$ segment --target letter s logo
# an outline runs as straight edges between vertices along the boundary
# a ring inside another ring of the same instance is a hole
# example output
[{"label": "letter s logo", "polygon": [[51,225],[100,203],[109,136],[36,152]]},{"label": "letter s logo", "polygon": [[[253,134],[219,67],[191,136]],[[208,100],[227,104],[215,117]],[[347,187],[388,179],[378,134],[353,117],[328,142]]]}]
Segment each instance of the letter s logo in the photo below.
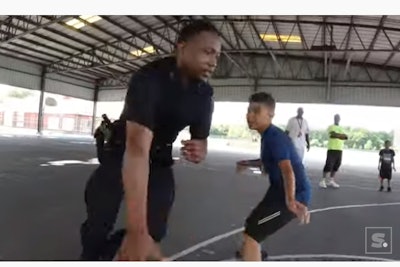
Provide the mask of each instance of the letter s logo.
[{"label": "letter s logo", "polygon": [[374,248],[382,248],[383,246],[384,241],[385,243],[385,234],[383,233],[375,233],[373,234],[372,234],[371,238],[373,242],[372,242],[371,246]]}]

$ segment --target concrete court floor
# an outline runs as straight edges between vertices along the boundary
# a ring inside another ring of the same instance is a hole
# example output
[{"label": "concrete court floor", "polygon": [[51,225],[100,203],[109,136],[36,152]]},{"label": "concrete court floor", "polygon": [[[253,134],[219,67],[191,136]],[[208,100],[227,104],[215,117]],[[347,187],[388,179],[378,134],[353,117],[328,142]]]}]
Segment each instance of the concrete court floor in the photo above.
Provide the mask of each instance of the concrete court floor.
[{"label": "concrete court floor", "polygon": [[[91,140],[77,138],[0,137],[0,220],[1,237],[0,246],[0,260],[76,260],[80,254],[79,227],[84,218],[83,189],[90,174],[96,167],[95,161],[91,161],[95,156],[95,151]],[[393,192],[377,192],[376,168],[359,167],[345,164],[340,175],[341,189],[319,189],[317,185],[324,158],[307,161],[307,168],[313,184],[312,223],[306,226],[298,226],[295,221],[273,236],[263,244],[274,260],[361,260],[400,259],[400,215],[399,211],[400,199],[400,181],[396,174],[393,179]],[[175,166],[177,189],[176,201],[171,215],[169,236],[162,244],[166,254],[177,260],[203,261],[208,260],[218,261],[231,259],[240,241],[240,231],[246,216],[262,197],[268,186],[266,177],[254,175],[236,175],[233,165],[236,160],[246,158],[254,158],[255,154],[226,152],[211,149],[207,161],[199,166],[180,163]],[[392,227],[391,246],[392,254],[365,254],[365,227]],[[122,211],[116,227],[122,227],[124,217]]]}]

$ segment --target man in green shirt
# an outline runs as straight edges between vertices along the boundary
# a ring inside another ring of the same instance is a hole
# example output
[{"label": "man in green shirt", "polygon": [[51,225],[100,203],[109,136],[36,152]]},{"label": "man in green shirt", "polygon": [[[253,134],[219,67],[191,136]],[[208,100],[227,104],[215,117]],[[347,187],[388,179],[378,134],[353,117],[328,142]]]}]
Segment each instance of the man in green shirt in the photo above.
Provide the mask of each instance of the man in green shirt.
[{"label": "man in green shirt", "polygon": [[[344,140],[347,140],[348,138],[343,129],[339,124],[340,120],[340,117],[337,113],[334,117],[334,125],[331,125],[328,129],[329,136],[327,156],[325,165],[323,171],[323,177],[319,185],[322,188],[327,188],[328,185],[335,188],[339,188],[339,186],[335,180],[335,175],[341,165],[343,148]],[[328,182],[326,180],[327,174],[330,173],[330,178]]]}]

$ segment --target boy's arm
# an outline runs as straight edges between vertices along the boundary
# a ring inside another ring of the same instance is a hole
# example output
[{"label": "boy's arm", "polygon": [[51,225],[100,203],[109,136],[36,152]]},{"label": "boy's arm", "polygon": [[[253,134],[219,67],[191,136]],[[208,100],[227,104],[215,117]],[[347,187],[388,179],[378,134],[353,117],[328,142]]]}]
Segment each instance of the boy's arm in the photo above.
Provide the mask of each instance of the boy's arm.
[{"label": "boy's arm", "polygon": [[281,160],[279,163],[279,167],[281,171],[283,179],[285,192],[285,196],[286,204],[289,205],[295,201],[295,177],[292,166],[290,160],[286,159],[285,160]]},{"label": "boy's arm", "polygon": [[381,164],[382,160],[382,151],[380,151],[379,154],[378,169],[379,171],[380,169]]},{"label": "boy's arm", "polygon": [[395,159],[394,161],[395,153],[393,150],[392,155],[392,160],[393,170],[396,171],[395,164]]},{"label": "boy's arm", "polygon": [[283,179],[285,194],[285,200],[287,207],[291,212],[295,214],[298,219],[299,219],[301,224],[305,224],[309,223],[310,215],[306,206],[296,200],[296,185],[295,181],[296,177],[292,167],[291,160],[291,154],[290,144],[279,138],[271,142],[271,146],[272,156],[274,160],[278,165],[281,171]]},{"label": "boy's arm", "polygon": [[296,190],[295,183],[295,176],[290,159],[284,159],[279,161],[278,165],[279,165],[283,178],[285,194],[285,199],[287,207],[300,221],[300,224],[308,224],[310,220],[310,214],[307,207],[303,204],[296,200],[295,194]]},{"label": "boy's arm", "polygon": [[[277,163],[280,169],[283,180],[285,192],[285,198],[288,208],[296,202],[295,195],[296,188],[295,187],[295,175],[292,167],[291,160],[291,151],[289,143],[279,138],[275,139],[277,140],[273,140],[269,143],[270,151],[272,152],[272,156],[273,160]],[[268,146],[263,146],[266,147]]]}]

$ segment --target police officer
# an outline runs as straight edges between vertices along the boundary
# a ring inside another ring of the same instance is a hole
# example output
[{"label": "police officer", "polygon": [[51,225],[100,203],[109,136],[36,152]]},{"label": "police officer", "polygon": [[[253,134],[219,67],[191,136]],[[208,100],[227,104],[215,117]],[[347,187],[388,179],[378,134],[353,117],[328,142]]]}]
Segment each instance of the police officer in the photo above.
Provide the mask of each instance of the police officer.
[{"label": "police officer", "polygon": [[122,176],[121,172],[122,164],[122,160],[125,148],[125,121],[120,119],[113,122],[108,125],[108,135],[107,140],[102,143],[101,149],[98,154],[100,164],[96,170],[92,173],[86,185],[84,197],[86,205],[87,217],[86,221],[81,225],[81,241],[83,248],[81,255],[81,260],[100,260],[103,256],[107,247],[107,236],[112,230],[117,217],[121,200],[123,195]]},{"label": "police officer", "polygon": [[158,259],[162,257],[158,244],[166,235],[168,217],[174,201],[175,187],[173,172],[172,145],[181,130],[190,126],[191,140],[183,141],[182,155],[189,161],[199,163],[205,158],[207,151],[207,139],[209,134],[213,109],[213,90],[207,81],[216,68],[221,48],[221,42],[218,32],[214,26],[204,21],[196,21],[185,26],[180,32],[177,43],[175,56],[158,60],[143,67],[132,76],[126,97],[124,110],[120,118],[126,122],[126,142],[124,160],[104,170],[105,176],[88,182],[86,198],[88,210],[88,218],[82,227],[82,240],[83,248],[82,259],[97,260],[104,249],[107,237],[113,227],[124,190],[127,209],[126,233],[116,258],[120,260],[137,260]]},{"label": "police officer", "polygon": [[102,117],[103,119],[100,125],[95,131],[94,136],[96,143],[96,145],[97,157],[101,165],[102,161],[103,163],[103,158],[104,146],[108,141],[110,139],[112,123],[106,114],[103,114]]}]

